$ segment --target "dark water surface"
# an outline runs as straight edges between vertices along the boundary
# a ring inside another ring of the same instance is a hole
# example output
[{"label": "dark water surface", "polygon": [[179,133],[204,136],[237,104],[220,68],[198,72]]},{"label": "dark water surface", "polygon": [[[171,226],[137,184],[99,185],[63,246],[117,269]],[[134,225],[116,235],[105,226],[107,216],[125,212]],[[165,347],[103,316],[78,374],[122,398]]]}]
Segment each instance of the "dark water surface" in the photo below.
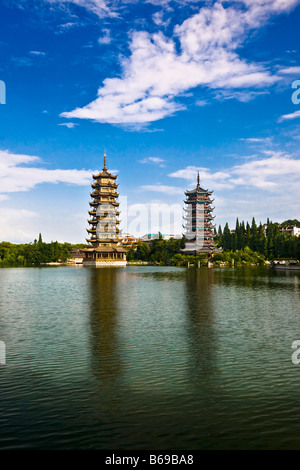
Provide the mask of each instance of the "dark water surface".
[{"label": "dark water surface", "polygon": [[6,365],[0,365],[0,449],[28,448],[55,449],[163,449],[300,449],[300,366],[292,363],[292,342],[300,338],[299,274],[258,268],[232,269],[185,269],[166,267],[136,267],[118,268],[45,267],[41,268],[9,268],[0,270],[0,339],[6,343]]}]

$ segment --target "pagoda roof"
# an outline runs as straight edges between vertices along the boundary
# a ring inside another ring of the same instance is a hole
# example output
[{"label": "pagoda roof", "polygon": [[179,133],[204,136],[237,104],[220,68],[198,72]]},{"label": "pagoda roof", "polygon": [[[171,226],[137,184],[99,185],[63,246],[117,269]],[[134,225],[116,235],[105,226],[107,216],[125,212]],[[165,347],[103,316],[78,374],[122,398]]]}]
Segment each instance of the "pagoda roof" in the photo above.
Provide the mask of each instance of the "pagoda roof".
[{"label": "pagoda roof", "polygon": [[202,188],[199,186],[197,186],[197,187],[191,190],[186,190],[185,193],[187,195],[194,195],[203,194],[210,195],[214,192],[212,191],[206,190]]},{"label": "pagoda roof", "polygon": [[110,173],[106,168],[102,170],[102,171],[95,175],[92,175],[93,179],[97,179],[96,180],[102,177],[114,179],[118,178],[117,177],[117,175],[112,175],[114,174]]},{"label": "pagoda roof", "polygon": [[107,178],[116,179],[117,177],[117,175],[114,175],[107,170],[106,163],[106,153],[104,153],[104,165],[102,171],[97,174],[93,175],[92,177],[97,180],[97,179],[102,177]]},{"label": "pagoda roof", "polygon": [[89,248],[82,249],[79,251],[86,252],[90,252],[107,253],[122,252],[124,253],[128,251],[126,248],[119,246],[120,247],[104,246],[103,247]]},{"label": "pagoda roof", "polygon": [[200,186],[200,176],[198,171],[197,178],[197,184],[196,188],[195,188],[191,190],[186,190],[185,193],[187,195],[194,195],[203,193],[209,195],[213,193],[213,191],[211,191],[204,189]]}]

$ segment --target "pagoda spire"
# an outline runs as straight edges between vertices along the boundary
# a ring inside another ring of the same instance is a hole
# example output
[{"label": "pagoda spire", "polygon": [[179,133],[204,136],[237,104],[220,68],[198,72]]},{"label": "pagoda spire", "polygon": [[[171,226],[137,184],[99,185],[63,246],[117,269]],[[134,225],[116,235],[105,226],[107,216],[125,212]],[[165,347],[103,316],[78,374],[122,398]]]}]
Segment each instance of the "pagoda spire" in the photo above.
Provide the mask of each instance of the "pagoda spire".
[{"label": "pagoda spire", "polygon": [[107,170],[106,163],[106,152],[104,152],[104,165],[103,170]]},{"label": "pagoda spire", "polygon": [[197,177],[197,188],[200,188],[200,177],[199,172],[198,170]]}]

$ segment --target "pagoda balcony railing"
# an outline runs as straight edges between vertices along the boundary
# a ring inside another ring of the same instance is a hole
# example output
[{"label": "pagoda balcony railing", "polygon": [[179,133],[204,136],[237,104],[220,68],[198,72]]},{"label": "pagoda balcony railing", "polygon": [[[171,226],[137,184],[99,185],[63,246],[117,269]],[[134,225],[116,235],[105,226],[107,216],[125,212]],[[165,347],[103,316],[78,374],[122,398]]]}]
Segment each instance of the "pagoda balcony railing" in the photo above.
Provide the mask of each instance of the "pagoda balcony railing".
[{"label": "pagoda balcony railing", "polygon": [[188,204],[187,207],[184,207],[184,211],[189,213],[196,214],[197,211],[204,210],[205,213],[205,211],[209,211],[209,212],[213,210],[210,205],[206,204],[204,204],[204,207],[200,209],[192,208]]},{"label": "pagoda balcony railing", "polygon": [[193,236],[194,237],[197,235],[204,236],[215,237],[213,236],[217,235],[212,232],[208,231],[190,231],[186,232],[187,233],[185,234],[189,237]]},{"label": "pagoda balcony railing", "polygon": [[214,228],[214,224],[213,226],[210,222],[209,224],[198,221],[197,222],[197,223],[193,221],[194,222],[191,221],[183,224],[185,225],[183,226],[187,227],[194,228],[198,227],[202,229],[206,229],[209,230]]},{"label": "pagoda balcony railing", "polygon": [[118,193],[114,191],[113,192],[111,191],[100,191],[102,190],[98,191],[98,193],[101,197],[101,195],[106,196],[119,197],[119,193]]},{"label": "pagoda balcony railing", "polygon": [[94,222],[92,223],[97,224],[99,223],[103,225],[107,223],[112,224],[119,224],[120,222],[116,218],[108,217],[103,217],[105,218],[100,218],[98,222]]},{"label": "pagoda balcony railing", "polygon": [[183,219],[187,221],[189,223],[196,223],[196,221],[204,223],[204,225],[209,226],[213,223],[210,221],[204,220],[208,217],[199,218],[201,217],[198,218],[190,216],[187,217],[183,217]]},{"label": "pagoda balcony railing", "polygon": [[101,182],[96,182],[91,185],[92,188],[101,187],[106,187],[110,188],[117,189],[119,185],[115,183],[102,182],[100,183]]},{"label": "pagoda balcony railing", "polygon": [[104,205],[106,204],[108,205],[119,206],[119,203],[113,199],[102,199],[99,201],[100,200],[94,201],[89,201],[89,204],[92,206]]},{"label": "pagoda balcony railing", "polygon": [[119,195],[118,193],[112,192],[98,191],[94,191],[90,193],[90,196],[93,198],[97,198],[101,196],[105,197],[107,196],[114,197],[118,197]]}]

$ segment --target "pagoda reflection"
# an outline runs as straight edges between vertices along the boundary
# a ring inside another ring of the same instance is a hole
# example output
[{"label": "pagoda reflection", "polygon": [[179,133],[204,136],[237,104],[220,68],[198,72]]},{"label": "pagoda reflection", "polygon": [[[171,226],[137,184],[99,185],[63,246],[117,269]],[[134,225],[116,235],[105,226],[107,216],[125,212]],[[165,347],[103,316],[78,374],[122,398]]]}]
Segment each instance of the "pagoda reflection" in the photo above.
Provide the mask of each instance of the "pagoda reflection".
[{"label": "pagoda reflection", "polygon": [[118,322],[119,315],[118,296],[118,282],[119,270],[114,268],[105,268],[101,269],[89,269],[90,287],[90,323],[92,356],[92,365],[94,374],[101,382],[105,386],[109,387],[114,387],[119,380],[122,372],[121,355],[119,347]]},{"label": "pagoda reflection", "polygon": [[192,379],[194,383],[199,383],[203,386],[203,380],[208,381],[210,377],[214,375],[213,371],[216,369],[216,340],[214,310],[213,300],[214,294],[214,270],[207,268],[189,268],[186,273],[186,286],[185,284],[187,311],[187,318],[188,322],[187,327],[188,338],[190,350],[190,359],[189,370],[192,375]]}]

